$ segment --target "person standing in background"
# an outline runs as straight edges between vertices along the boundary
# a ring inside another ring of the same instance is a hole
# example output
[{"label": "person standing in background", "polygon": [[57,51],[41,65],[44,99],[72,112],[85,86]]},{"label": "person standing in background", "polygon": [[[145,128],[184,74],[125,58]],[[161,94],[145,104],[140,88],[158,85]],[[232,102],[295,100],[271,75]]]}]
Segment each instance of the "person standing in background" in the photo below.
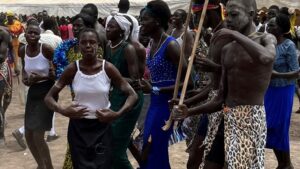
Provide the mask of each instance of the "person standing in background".
[{"label": "person standing in background", "polygon": [[273,70],[272,79],[269,86],[264,98],[266,112],[267,126],[267,140],[266,147],[273,149],[277,159],[278,163],[277,169],[285,169],[287,168],[292,169],[293,167],[290,157],[290,151],[289,132],[292,109],[296,83],[295,79],[299,77],[299,64],[297,58],[296,51],[296,47],[292,40],[289,32],[290,28],[290,24],[288,16],[284,14],[280,13],[277,16],[270,19],[268,24],[267,31],[275,36],[277,40],[276,53],[275,61],[273,66]]},{"label": "person standing in background", "polygon": [[24,29],[21,22],[16,19],[15,18],[14,13],[12,11],[8,11],[7,14],[7,21],[5,25],[7,26],[12,37],[12,41],[13,51],[15,56],[14,60],[10,63],[12,67],[18,69],[18,59],[19,57],[18,52],[19,46],[19,42],[18,38],[20,34],[24,31]]}]

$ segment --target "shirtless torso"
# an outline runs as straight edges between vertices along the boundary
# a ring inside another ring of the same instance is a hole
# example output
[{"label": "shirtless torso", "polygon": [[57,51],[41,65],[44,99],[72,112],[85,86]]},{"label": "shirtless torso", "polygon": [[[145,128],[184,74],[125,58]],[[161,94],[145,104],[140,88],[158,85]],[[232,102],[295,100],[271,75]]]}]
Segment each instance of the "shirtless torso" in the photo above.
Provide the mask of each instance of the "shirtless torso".
[{"label": "shirtless torso", "polygon": [[4,138],[5,118],[5,113],[11,101],[11,84],[12,86],[11,79],[11,74],[10,69],[7,63],[5,62],[8,54],[9,47],[11,47],[11,38],[9,32],[5,29],[1,27],[0,28],[0,145],[5,143],[4,142]]},{"label": "shirtless torso", "polygon": [[[224,47],[223,50],[224,52],[222,57],[224,58],[223,63],[225,80],[226,80],[227,91],[226,98],[225,102],[229,107],[239,105],[262,105],[263,103],[264,95],[269,83],[271,77],[272,67],[272,62],[264,64],[252,56],[246,51],[242,45],[235,41],[234,41]],[[267,34],[257,33],[249,38],[259,44],[263,44],[267,37]]]}]

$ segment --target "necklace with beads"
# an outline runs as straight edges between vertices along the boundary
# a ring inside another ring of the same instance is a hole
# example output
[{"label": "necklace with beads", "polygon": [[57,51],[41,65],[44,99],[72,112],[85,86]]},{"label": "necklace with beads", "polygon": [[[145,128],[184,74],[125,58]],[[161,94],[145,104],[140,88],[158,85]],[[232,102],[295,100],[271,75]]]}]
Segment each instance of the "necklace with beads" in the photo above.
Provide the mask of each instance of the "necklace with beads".
[{"label": "necklace with beads", "polygon": [[112,47],[112,43],[110,43],[110,48],[113,49],[117,48],[124,40],[122,39],[120,42],[113,46]]},{"label": "necklace with beads", "polygon": [[[161,45],[160,44],[162,40],[162,38],[164,34],[165,33],[162,33],[159,41],[155,49],[156,50],[154,50],[150,53],[154,53],[150,55],[153,57],[154,55],[155,57],[155,53],[156,54],[158,49],[159,49]],[[153,44],[153,38],[152,41],[150,48],[150,52],[152,50]]]}]

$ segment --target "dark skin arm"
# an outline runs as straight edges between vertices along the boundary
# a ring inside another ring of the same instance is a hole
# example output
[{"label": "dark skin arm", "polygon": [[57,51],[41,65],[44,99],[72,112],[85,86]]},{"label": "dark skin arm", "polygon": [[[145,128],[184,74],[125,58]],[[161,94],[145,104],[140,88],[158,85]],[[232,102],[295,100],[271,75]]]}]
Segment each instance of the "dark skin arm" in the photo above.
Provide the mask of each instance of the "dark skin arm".
[{"label": "dark skin arm", "polygon": [[23,81],[24,85],[29,86],[32,84],[30,83],[29,82],[28,77],[27,72],[26,74],[24,67],[25,69],[25,63],[24,59],[25,55],[25,45],[23,45],[19,47],[18,54],[21,59],[22,69],[22,83]]},{"label": "dark skin arm", "polygon": [[[211,84],[208,84],[208,85],[204,87],[201,91],[194,91],[199,93],[197,93],[193,96],[184,100],[183,104],[187,106],[188,107],[194,106],[193,105],[198,103],[207,99],[210,91],[211,91]],[[179,103],[179,99],[173,99],[168,101],[170,111],[172,109],[174,105],[178,105]]]},{"label": "dark skin arm", "polygon": [[203,70],[201,71],[210,72],[214,72],[218,73],[221,72],[221,65],[218,64],[213,61],[205,56],[205,55],[201,53],[198,55],[196,55],[195,60],[195,64],[194,64],[197,68]]},{"label": "dark skin arm", "polygon": [[[208,51],[208,56],[206,57],[202,52],[198,52],[198,55],[196,55],[195,64],[196,68],[206,72],[213,72],[221,75],[222,67],[220,64],[221,62],[220,58],[221,58],[222,51],[222,47],[231,42],[229,39],[218,39],[217,41],[213,41],[210,45],[210,47]],[[215,35],[211,38],[214,39],[216,38]]]},{"label": "dark skin arm", "polygon": [[56,97],[57,99],[60,92],[66,85],[70,85],[76,73],[77,69],[75,63],[71,63],[71,64],[67,66],[67,67],[63,73],[60,78],[56,83],[50,90],[46,96],[44,100],[45,100],[45,102],[50,109],[63,115],[70,118],[75,119],[83,118],[84,117],[84,113],[88,112],[87,108],[83,106],[76,104],[72,104],[65,108],[58,104],[58,103],[55,99]]},{"label": "dark skin arm", "polygon": [[12,40],[11,38],[8,46],[8,47],[11,52],[12,50],[11,54],[13,58],[14,62],[14,71],[17,76],[18,74],[19,76],[20,72],[18,68],[19,67],[17,61],[16,63],[17,59],[15,53],[14,51],[13,53],[13,48],[12,43],[11,39]]},{"label": "dark skin arm", "polygon": [[190,98],[184,100],[184,104],[185,104],[189,107],[193,105],[198,103],[199,102],[204,100],[208,98],[207,97],[211,89],[211,84],[210,84],[206,86],[198,93],[198,94]]},{"label": "dark skin arm", "polygon": [[274,70],[273,69],[272,76],[271,78],[282,78],[291,79],[295,79],[299,78],[300,69],[298,70],[289,72],[283,73],[278,72]]},{"label": "dark skin arm", "polygon": [[138,48],[136,48],[136,53],[138,57],[139,67],[139,78],[142,78],[144,74],[146,63],[146,51],[144,47],[139,43],[138,44]]},{"label": "dark skin arm", "polygon": [[[225,97],[227,94],[227,74],[226,70],[224,66],[222,66],[222,74],[220,82],[219,89],[217,96],[212,99],[211,101],[199,106],[188,109],[188,107],[184,104],[174,108],[177,113],[174,114],[176,114],[173,118],[176,120],[180,120],[185,118],[189,116],[206,113],[212,113],[218,111],[222,109],[222,106],[225,101]],[[223,48],[222,53],[226,53],[226,48]],[[224,65],[223,62],[223,54],[222,57],[222,65]]]},{"label": "dark skin arm", "polygon": [[4,30],[0,30],[0,43],[1,41],[0,48],[0,58],[2,62],[6,60],[5,59],[7,58],[7,49],[9,48],[10,38],[9,33]]},{"label": "dark skin arm", "polygon": [[212,38],[212,42],[217,40],[219,39],[228,38],[230,42],[234,40],[238,43],[244,48],[249,55],[250,56],[259,63],[264,64],[269,64],[273,62],[275,57],[275,48],[277,41],[275,37],[273,35],[269,34],[262,38],[262,45],[259,45],[261,44],[255,42],[249,38],[239,32],[227,29],[221,29],[220,31],[216,32],[213,39]]},{"label": "dark skin arm", "polygon": [[100,47],[104,50],[103,51],[104,57],[107,49],[106,48],[107,41],[105,29],[102,25],[97,22],[95,24],[95,29],[97,32],[99,40],[99,42],[98,42]]},{"label": "dark skin arm", "polygon": [[192,52],[194,39],[193,33],[191,31],[187,31],[186,37],[185,52],[184,50],[185,58],[187,59],[189,58]]},{"label": "dark skin arm", "polygon": [[124,50],[124,56],[126,59],[128,67],[129,74],[130,78],[126,78],[127,81],[131,84],[134,89],[138,90],[140,88],[139,85],[138,80],[140,76],[139,75],[139,68],[138,57],[137,57],[135,48],[130,44],[128,44]]},{"label": "dark skin arm", "polygon": [[127,112],[130,111],[136,102],[138,98],[137,94],[135,92],[128,82],[122,77],[120,73],[111,63],[107,62],[106,62],[105,66],[105,70],[112,83],[114,87],[119,88],[122,92],[128,96],[124,104],[117,112],[113,112],[112,110],[108,109],[97,110],[96,114],[97,114],[98,119],[102,122],[111,122],[116,119],[118,118]]}]

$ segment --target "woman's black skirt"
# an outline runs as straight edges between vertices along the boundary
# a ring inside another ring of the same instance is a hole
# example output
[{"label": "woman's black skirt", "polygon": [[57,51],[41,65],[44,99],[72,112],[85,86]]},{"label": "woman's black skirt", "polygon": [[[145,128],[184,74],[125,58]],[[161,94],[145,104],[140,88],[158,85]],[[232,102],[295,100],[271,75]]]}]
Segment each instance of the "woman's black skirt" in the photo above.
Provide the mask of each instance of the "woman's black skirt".
[{"label": "woman's black skirt", "polygon": [[50,81],[46,81],[34,84],[29,87],[25,111],[25,128],[30,130],[39,131],[47,131],[51,129],[52,125],[52,123],[53,111],[49,109],[46,105],[44,101],[44,99],[46,95],[53,85],[55,81]]},{"label": "woman's black skirt", "polygon": [[98,119],[70,119],[68,131],[68,140],[74,169],[112,169],[112,133],[110,124],[105,124],[98,121]]}]

